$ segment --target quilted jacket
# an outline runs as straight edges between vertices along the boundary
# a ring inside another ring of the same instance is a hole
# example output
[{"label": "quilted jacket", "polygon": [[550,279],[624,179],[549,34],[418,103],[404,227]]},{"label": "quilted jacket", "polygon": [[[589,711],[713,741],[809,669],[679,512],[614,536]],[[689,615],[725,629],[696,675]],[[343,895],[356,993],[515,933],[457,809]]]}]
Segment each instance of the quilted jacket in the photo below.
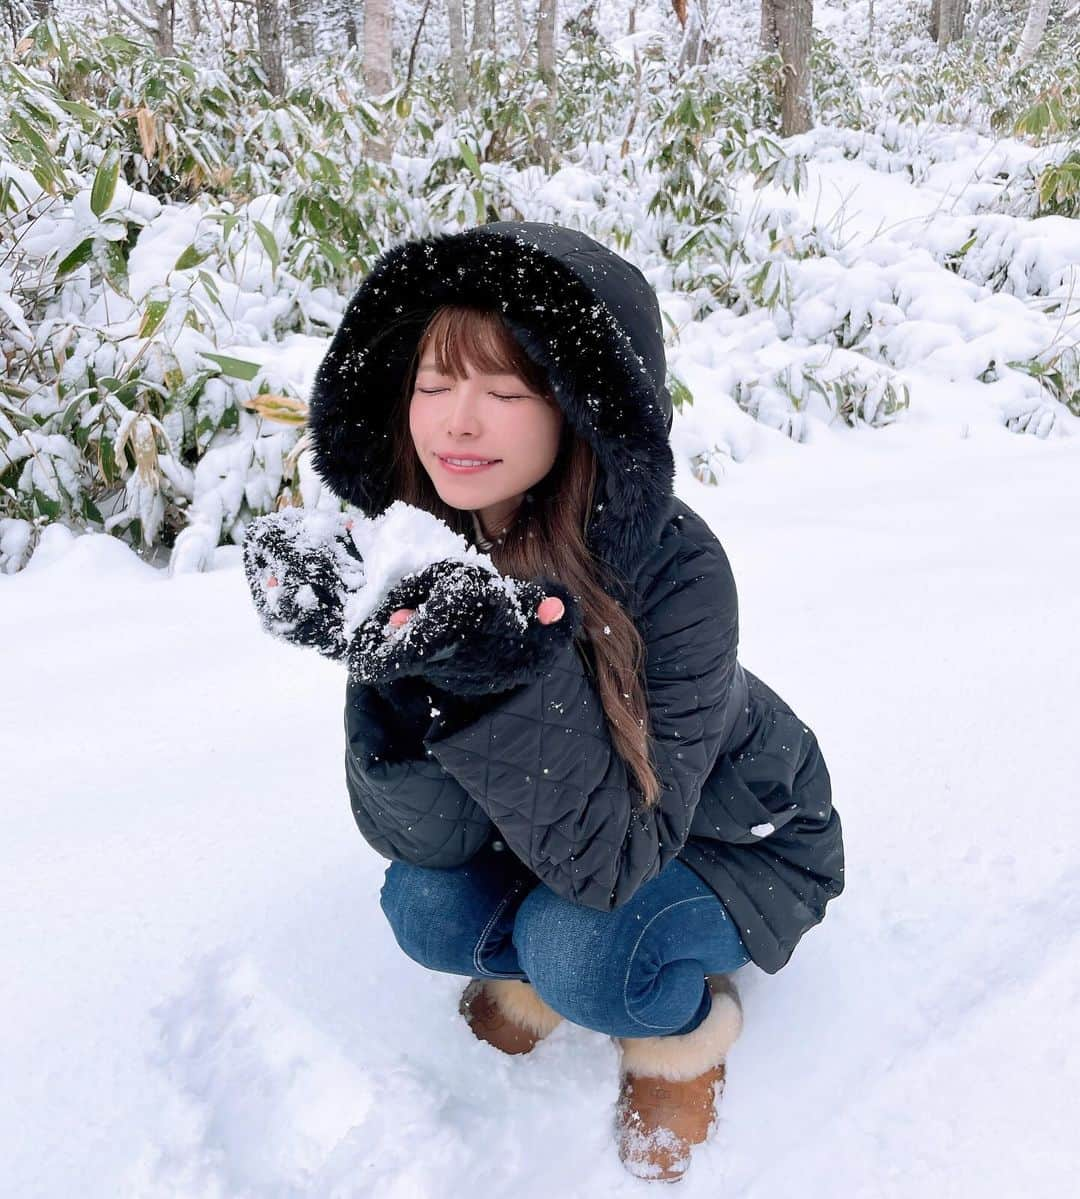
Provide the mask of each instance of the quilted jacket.
[{"label": "quilted jacket", "polygon": [[707,523],[672,493],[674,466],[668,436],[673,417],[656,295],[638,269],[581,232],[540,223],[500,222],[399,244],[383,254],[353,297],[315,379],[310,418],[316,468],[335,493],[374,516],[387,506],[385,458],[390,397],[399,392],[421,329],[437,306],[450,302],[495,306],[525,351],[546,369],[566,418],[596,451],[601,473],[597,506],[586,527],[587,544],[622,580],[618,596],[643,634],[652,757],[664,790],[656,806],[645,809],[627,765],[614,750],[585,648],[567,643],[544,676],[477,702],[444,705],[420,735],[400,727],[383,693],[349,680],[346,696],[346,780],[354,816],[362,834],[381,855],[434,868],[459,866],[491,840],[515,854],[523,871],[574,903],[602,910],[617,908],[677,856],[714,890],[736,922],[753,962],[770,974],[784,967],[803,934],[823,919],[827,903],[844,889],[844,858],[839,815],[832,804],[829,774],[814,733],[777,694],[738,662],[738,597],[727,555]]}]

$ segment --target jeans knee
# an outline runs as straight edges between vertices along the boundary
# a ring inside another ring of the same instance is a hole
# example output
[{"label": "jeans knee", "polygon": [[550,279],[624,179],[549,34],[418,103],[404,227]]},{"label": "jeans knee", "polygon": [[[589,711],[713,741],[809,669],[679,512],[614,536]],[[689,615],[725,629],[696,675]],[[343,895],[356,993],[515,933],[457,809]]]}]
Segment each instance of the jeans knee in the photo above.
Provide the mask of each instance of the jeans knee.
[{"label": "jeans knee", "polygon": [[454,944],[464,930],[454,929],[462,905],[455,901],[454,888],[447,876],[449,872],[419,867],[395,861],[387,869],[380,893],[380,905],[399,946],[405,954],[420,964],[432,969],[442,969],[440,964],[454,949]]},{"label": "jeans knee", "polygon": [[473,864],[451,869],[424,868],[394,861],[387,870],[380,896],[381,906],[400,948],[413,960],[431,970],[468,976],[483,975],[520,977],[516,955],[503,951],[510,940],[508,926],[512,920],[514,902],[526,885],[525,879]]},{"label": "jeans knee", "polygon": [[546,887],[538,887],[527,896],[518,911],[514,926],[513,939],[519,961],[531,984],[544,1001],[555,1010],[578,1025],[603,1031],[618,991],[610,965],[611,941],[598,926],[605,915],[558,898]]}]

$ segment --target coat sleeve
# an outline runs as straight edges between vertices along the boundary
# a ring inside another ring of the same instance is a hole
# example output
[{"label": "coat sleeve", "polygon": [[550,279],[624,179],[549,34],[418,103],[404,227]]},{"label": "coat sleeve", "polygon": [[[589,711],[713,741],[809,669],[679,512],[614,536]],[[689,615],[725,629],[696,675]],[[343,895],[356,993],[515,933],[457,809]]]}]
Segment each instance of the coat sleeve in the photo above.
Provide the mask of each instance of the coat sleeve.
[{"label": "coat sleeve", "polygon": [[654,806],[644,809],[634,775],[613,746],[599,694],[575,645],[566,645],[545,677],[520,687],[472,723],[446,731],[433,726],[424,740],[438,760],[492,819],[510,848],[550,889],[573,902],[599,910],[612,910],[629,900],[640,886],[657,875],[685,845],[704,782],[713,768],[733,719],[727,708],[737,665],[738,608],[735,584],[725,552],[717,539],[701,545],[681,543],[653,576],[636,620],[646,645],[645,675],[650,725],[650,751],[663,791]]},{"label": "coat sleeve", "polygon": [[483,846],[492,831],[491,820],[454,777],[449,776],[424,747],[420,739],[377,691],[350,678],[347,687],[345,720],[346,736],[346,779],[354,818],[363,836],[378,853],[387,858],[433,868],[451,868],[465,863]]}]

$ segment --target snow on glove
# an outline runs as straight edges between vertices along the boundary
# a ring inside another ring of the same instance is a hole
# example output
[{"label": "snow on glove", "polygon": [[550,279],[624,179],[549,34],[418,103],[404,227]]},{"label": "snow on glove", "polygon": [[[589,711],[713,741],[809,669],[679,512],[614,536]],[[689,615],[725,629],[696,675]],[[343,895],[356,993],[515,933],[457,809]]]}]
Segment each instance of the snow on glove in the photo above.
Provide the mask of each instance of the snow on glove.
[{"label": "snow on glove", "polygon": [[349,594],[365,584],[364,564],[350,533],[353,519],[348,513],[313,512],[293,506],[255,518],[246,530],[243,548],[244,568],[251,594],[265,630],[297,645],[312,647],[328,658],[345,660],[349,642],[343,627],[344,602]]},{"label": "snow on glove", "polygon": [[[350,673],[360,682],[374,684],[418,674],[454,696],[478,696],[506,690],[541,676],[556,654],[575,636],[581,624],[580,611],[569,588],[547,577],[529,581],[507,578],[460,560],[443,560],[404,577],[355,634],[347,651]],[[537,611],[547,596],[561,600],[564,610],[561,618],[542,624]],[[413,616],[399,625],[389,619],[400,608],[415,609]]]}]

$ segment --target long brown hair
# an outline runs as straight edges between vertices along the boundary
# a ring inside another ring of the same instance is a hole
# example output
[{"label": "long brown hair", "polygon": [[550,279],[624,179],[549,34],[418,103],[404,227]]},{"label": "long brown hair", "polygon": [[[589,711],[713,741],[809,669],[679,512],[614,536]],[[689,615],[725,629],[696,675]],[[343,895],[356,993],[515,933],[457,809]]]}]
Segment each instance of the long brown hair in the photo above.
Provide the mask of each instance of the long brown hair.
[{"label": "long brown hair", "polygon": [[[611,593],[619,584],[590,552],[585,541],[586,519],[592,507],[598,472],[594,450],[564,418],[557,458],[548,474],[526,494],[509,527],[501,533],[489,555],[503,575],[528,580],[545,574],[567,586],[578,600],[582,610],[583,658],[596,684],[615,749],[626,762],[648,807],[656,802],[662,789],[649,755],[649,716],[642,668],[645,652],[641,634],[620,602]],[[409,410],[417,371],[425,349],[433,348],[437,370],[463,379],[468,361],[478,372],[514,373],[551,405],[558,405],[545,372],[528,358],[495,310],[447,304],[438,309],[426,325],[406,375],[402,394],[396,398],[391,430],[391,496],[433,513],[455,530],[471,538],[475,532],[470,512],[446,505],[420,462],[409,429]]]}]

